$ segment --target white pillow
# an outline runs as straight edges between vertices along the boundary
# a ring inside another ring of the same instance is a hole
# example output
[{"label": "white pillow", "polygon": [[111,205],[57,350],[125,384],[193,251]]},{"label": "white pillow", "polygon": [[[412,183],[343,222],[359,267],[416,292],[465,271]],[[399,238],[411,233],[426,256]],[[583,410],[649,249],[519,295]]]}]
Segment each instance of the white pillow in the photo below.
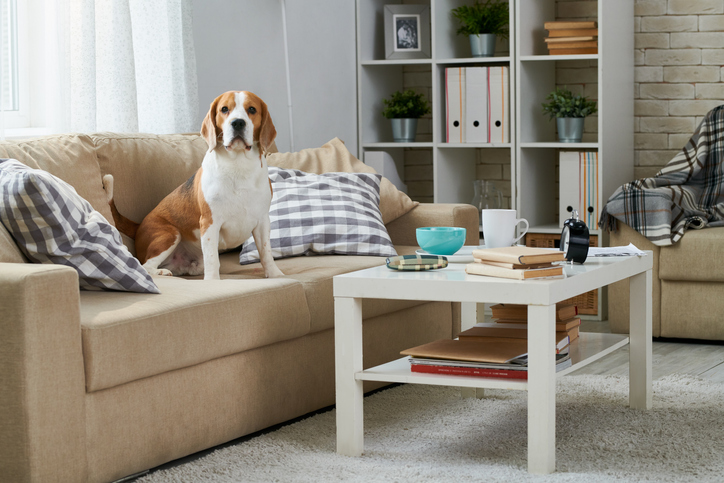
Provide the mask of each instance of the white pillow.
[{"label": "white pillow", "polygon": [[84,199],[78,195],[72,186],[47,172],[30,168],[15,160],[0,160],[0,220],[29,260],[40,263],[62,264],[77,269],[81,289],[94,290],[102,289],[151,293],[160,293],[159,289],[137,259],[133,257],[123,244],[119,232],[97,211]]},{"label": "white pillow", "polygon": [[[269,167],[269,176],[272,182],[273,196],[270,210],[272,255],[275,259],[308,254],[336,254],[382,256],[395,256],[396,252],[382,220],[379,207],[381,175],[368,173],[335,173],[311,174],[296,170]],[[251,236],[244,244],[240,256],[240,264],[246,264],[259,261],[259,253]]]}]

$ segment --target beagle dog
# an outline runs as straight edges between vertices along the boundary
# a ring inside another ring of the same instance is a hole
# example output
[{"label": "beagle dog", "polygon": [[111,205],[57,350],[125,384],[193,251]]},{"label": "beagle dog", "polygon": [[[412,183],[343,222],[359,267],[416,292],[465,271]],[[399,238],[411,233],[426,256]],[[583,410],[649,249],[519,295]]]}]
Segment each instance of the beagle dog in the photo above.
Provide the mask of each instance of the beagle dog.
[{"label": "beagle dog", "polygon": [[151,275],[204,275],[204,280],[219,279],[219,251],[241,246],[252,234],[257,247],[266,278],[284,276],[276,265],[271,252],[269,211],[272,197],[272,190],[265,156],[277,133],[265,103],[253,93],[245,91],[230,91],[219,96],[212,103],[202,125],[201,132],[209,147],[201,166],[188,180],[167,196],[138,225],[118,212],[113,201],[113,180],[111,175],[104,176],[104,184],[115,223],[120,231],[134,239],[138,258]]}]

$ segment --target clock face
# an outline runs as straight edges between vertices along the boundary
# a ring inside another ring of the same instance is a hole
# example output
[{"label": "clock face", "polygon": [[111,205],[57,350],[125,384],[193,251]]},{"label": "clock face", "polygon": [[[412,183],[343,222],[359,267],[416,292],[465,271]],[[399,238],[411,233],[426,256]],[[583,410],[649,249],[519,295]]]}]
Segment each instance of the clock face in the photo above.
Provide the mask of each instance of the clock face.
[{"label": "clock face", "polygon": [[560,248],[566,255],[566,257],[568,257],[568,253],[570,240],[570,230],[568,226],[565,226],[563,230],[561,235]]}]

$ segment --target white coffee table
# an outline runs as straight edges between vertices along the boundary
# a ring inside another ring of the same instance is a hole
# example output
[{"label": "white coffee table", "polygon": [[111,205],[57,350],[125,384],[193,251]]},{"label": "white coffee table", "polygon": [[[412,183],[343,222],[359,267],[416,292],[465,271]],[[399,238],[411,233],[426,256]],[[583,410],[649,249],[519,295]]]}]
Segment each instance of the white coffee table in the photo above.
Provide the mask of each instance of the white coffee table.
[{"label": "white coffee table", "polygon": [[[528,391],[528,471],[532,473],[552,473],[555,469],[555,379],[630,343],[629,404],[632,408],[650,409],[652,402],[652,251],[641,257],[590,258],[582,265],[565,265],[565,278],[519,281],[472,275],[464,273],[464,264],[451,264],[445,269],[420,272],[393,271],[384,266],[362,270],[334,277],[337,438],[337,453],[359,457],[363,451],[363,380],[440,385],[476,388],[498,388]],[[488,378],[412,373],[405,357],[364,371],[362,357],[362,302],[363,298],[463,302],[464,327],[474,324],[476,303],[507,303],[528,305],[528,330],[529,372],[527,381]],[[580,294],[628,278],[630,282],[630,335],[582,333],[571,346],[572,367],[555,373],[555,304]]]}]

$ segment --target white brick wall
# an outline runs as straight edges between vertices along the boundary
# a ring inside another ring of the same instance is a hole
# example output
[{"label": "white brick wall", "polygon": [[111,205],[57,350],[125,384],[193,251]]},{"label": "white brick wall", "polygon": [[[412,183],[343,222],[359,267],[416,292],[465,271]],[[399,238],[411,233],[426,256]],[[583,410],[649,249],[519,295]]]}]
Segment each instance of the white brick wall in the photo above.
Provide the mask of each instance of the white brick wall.
[{"label": "white brick wall", "polygon": [[[724,103],[724,0],[633,0],[635,12],[634,80],[635,116],[635,177],[652,176],[674,156],[686,143],[702,118],[710,109]],[[432,201],[432,156],[422,162],[419,155],[408,156],[406,160],[407,182],[413,198],[423,201]],[[558,69],[556,82],[595,99],[597,90],[595,70],[587,60]],[[493,152],[480,149],[478,155],[477,178],[482,179],[496,179],[505,190],[509,190],[510,172],[508,160]],[[557,17],[582,19],[595,18],[597,9],[596,0],[558,0]],[[417,90],[430,89],[430,72],[407,72],[405,81]],[[418,139],[425,140],[431,135],[431,125],[427,124]],[[586,133],[594,138],[595,122],[586,122]],[[508,191],[506,201],[509,207],[510,200]]]},{"label": "white brick wall", "polygon": [[636,55],[635,78],[638,93],[634,110],[638,126],[635,138],[635,173],[637,177],[651,176],[667,163],[686,143],[702,118],[710,109],[724,103],[724,86],[721,82],[724,62],[724,0],[634,0],[636,21],[635,42]]}]

